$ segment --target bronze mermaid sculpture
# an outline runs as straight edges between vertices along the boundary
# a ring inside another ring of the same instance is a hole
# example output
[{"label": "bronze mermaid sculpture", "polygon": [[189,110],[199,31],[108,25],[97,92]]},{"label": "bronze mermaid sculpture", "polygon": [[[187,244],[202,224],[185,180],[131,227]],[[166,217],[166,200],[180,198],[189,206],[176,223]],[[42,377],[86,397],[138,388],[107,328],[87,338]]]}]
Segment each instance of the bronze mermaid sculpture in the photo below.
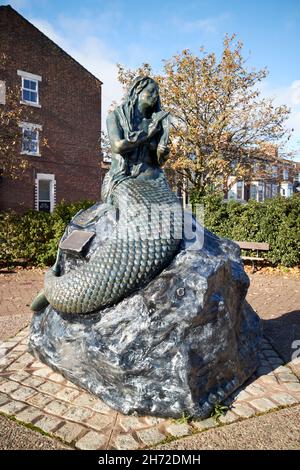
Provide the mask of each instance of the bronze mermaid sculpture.
[{"label": "bronze mermaid sculpture", "polygon": [[[182,214],[179,201],[168,185],[161,167],[169,152],[167,147],[170,121],[169,113],[162,111],[157,83],[149,77],[137,77],[133,82],[125,98],[124,102],[108,115],[107,126],[112,152],[112,160],[111,167],[104,179],[102,187],[102,202],[76,214],[68,226],[60,244],[75,230],[91,232],[93,238],[88,249],[75,263],[70,261],[70,253],[59,249],[55,265],[45,275],[44,290],[34,299],[31,308],[37,312],[43,309],[49,304],[59,312],[69,314],[84,314],[91,313],[117,303],[132,292],[145,285],[167,266],[178,252],[181,240]],[[166,225],[163,219],[163,210],[169,215]]]}]

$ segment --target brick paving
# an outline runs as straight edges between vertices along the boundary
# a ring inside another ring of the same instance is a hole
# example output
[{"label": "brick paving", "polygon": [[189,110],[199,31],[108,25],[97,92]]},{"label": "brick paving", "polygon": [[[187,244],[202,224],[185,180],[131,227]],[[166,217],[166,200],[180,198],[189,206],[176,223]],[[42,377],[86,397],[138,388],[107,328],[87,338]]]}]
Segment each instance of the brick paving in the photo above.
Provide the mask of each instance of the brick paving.
[{"label": "brick paving", "polygon": [[25,328],[8,341],[0,343],[0,413],[26,424],[32,425],[69,445],[78,449],[141,449],[153,446],[172,439],[178,439],[222,425],[232,423],[254,417],[264,413],[273,411],[279,408],[290,407],[300,403],[300,384],[299,379],[300,357],[285,365],[267,339],[263,340],[260,356],[260,366],[255,375],[225,402],[228,409],[225,415],[217,415],[202,421],[170,420],[153,417],[125,416],[112,409],[98,398],[81,389],[38,361],[27,352],[28,328]]}]

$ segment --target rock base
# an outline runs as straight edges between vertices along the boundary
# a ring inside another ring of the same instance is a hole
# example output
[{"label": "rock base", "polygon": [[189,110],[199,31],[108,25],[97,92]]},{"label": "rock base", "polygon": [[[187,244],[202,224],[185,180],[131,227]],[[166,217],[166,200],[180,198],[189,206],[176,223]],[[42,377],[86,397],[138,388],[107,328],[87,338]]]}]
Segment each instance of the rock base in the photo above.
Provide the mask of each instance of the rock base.
[{"label": "rock base", "polygon": [[166,269],[146,286],[114,306],[86,316],[64,315],[56,311],[50,306],[34,316],[32,322],[29,349],[38,358],[76,384],[98,396],[113,408],[125,414],[134,413],[177,418],[183,415],[202,419],[208,417],[216,404],[221,402],[253,374],[258,364],[258,353],[261,331],[259,318],[245,300],[249,282],[241,261],[239,247],[232,242],[217,237],[205,230],[203,247],[199,248],[195,243],[183,243],[180,252]]}]

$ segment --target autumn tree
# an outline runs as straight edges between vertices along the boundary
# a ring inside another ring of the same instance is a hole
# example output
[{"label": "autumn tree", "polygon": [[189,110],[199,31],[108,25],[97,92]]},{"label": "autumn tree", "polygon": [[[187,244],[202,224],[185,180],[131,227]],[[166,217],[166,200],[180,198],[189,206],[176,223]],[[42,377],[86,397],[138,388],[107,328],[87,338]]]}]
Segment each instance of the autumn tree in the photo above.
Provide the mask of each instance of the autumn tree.
[{"label": "autumn tree", "polygon": [[268,161],[267,165],[278,158],[271,152],[266,156],[264,148],[282,143],[289,138],[290,131],[285,128],[285,123],[289,116],[289,109],[284,105],[275,107],[273,99],[261,97],[258,86],[267,76],[267,70],[248,70],[242,52],[242,42],[235,42],[235,36],[226,36],[223,42],[223,50],[219,60],[215,53],[207,53],[201,48],[200,56],[194,55],[189,49],[175,55],[169,60],[164,61],[164,69],[162,75],[153,75],[150,64],[143,64],[138,70],[130,70],[118,64],[120,82],[127,86],[136,75],[151,75],[159,84],[163,107],[171,113],[173,118],[170,135],[170,156],[167,165],[177,172],[183,179],[188,181],[193,191],[198,195],[203,195],[211,191],[226,190],[230,176],[231,185],[238,179],[250,180],[254,170],[254,163]]},{"label": "autumn tree", "polygon": [[0,93],[1,97],[0,102],[0,168],[2,173],[9,176],[13,179],[20,177],[28,165],[28,161],[20,155],[21,144],[20,140],[21,134],[19,123],[28,120],[31,111],[26,107],[20,105],[20,90],[18,87],[10,88],[5,83],[5,66],[7,59],[4,53],[0,57],[0,74],[1,86]]}]

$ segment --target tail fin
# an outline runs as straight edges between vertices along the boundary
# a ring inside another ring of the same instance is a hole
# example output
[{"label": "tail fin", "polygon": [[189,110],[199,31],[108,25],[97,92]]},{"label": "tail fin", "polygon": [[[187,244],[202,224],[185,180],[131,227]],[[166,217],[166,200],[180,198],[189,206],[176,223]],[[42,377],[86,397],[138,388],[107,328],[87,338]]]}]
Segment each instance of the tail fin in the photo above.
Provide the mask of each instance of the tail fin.
[{"label": "tail fin", "polygon": [[31,303],[30,307],[34,312],[38,312],[43,309],[47,307],[49,304],[49,303],[45,295],[43,290],[41,290]]}]

